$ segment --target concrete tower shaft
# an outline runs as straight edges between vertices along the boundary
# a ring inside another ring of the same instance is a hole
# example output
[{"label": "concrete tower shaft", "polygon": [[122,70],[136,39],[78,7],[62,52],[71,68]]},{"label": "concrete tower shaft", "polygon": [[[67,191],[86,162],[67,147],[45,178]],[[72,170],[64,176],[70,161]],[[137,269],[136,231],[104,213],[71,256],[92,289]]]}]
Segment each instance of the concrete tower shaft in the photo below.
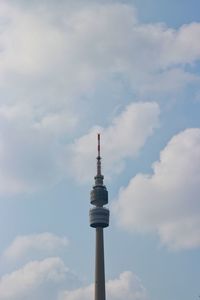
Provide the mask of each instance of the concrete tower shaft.
[{"label": "concrete tower shaft", "polygon": [[97,175],[94,177],[95,181],[95,185],[94,185],[90,195],[90,200],[91,204],[95,205],[95,207],[90,209],[89,215],[90,217],[90,226],[96,228],[96,242],[95,265],[95,300],[106,300],[105,285],[105,277],[104,254],[104,247],[103,232],[103,228],[109,226],[109,209],[102,207],[108,203],[108,192],[103,182],[104,177],[101,173],[101,167],[100,144],[100,134],[98,134],[98,145],[97,168]]}]

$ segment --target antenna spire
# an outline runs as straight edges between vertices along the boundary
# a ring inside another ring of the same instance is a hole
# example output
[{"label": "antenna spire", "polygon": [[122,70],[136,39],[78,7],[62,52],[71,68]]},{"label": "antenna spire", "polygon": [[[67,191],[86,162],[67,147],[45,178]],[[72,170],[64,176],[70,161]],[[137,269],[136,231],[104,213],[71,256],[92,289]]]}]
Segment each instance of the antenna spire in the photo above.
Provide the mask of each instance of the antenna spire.
[{"label": "antenna spire", "polygon": [[101,176],[101,163],[100,148],[100,133],[97,134],[98,144],[97,149],[98,153],[97,160],[97,176]]},{"label": "antenna spire", "polygon": [[98,157],[100,157],[100,133],[97,134],[98,140]]}]

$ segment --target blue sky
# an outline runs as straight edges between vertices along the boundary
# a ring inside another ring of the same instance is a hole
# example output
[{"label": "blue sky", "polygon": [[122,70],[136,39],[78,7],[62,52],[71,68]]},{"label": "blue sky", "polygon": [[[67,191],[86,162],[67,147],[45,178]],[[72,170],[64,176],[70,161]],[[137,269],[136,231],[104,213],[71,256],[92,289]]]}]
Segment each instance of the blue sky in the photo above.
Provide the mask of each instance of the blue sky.
[{"label": "blue sky", "polygon": [[111,213],[111,225],[105,232],[105,241],[107,300],[157,300],[198,299],[200,271],[198,265],[200,257],[200,206],[199,202],[200,170],[200,91],[199,87],[200,79],[200,21],[198,1],[159,1],[152,0],[114,1],[46,1],[0,0],[0,237],[0,300],[78,300],[93,299],[94,259],[94,231],[89,226],[88,213],[90,206],[89,195],[95,173],[96,141],[97,132],[101,132],[102,140],[103,171],[109,194],[109,206]]},{"label": "blue sky", "polygon": [[194,0],[189,2],[185,0],[181,1],[180,0],[170,1],[163,0],[159,1],[149,0],[145,0],[141,1],[138,0],[134,1],[126,1],[134,5],[138,8],[138,15],[141,21],[146,22],[161,22],[166,24],[170,26],[178,28],[178,27],[188,23],[194,22],[198,22],[200,18],[198,12],[199,5],[198,1]]}]

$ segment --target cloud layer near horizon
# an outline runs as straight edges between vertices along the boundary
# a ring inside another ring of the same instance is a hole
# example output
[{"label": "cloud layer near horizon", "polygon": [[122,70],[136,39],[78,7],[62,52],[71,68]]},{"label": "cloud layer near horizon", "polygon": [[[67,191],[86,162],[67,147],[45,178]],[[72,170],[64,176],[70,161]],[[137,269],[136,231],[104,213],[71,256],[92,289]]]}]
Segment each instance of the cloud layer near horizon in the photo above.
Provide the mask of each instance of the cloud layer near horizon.
[{"label": "cloud layer near horizon", "polygon": [[[111,280],[110,280],[106,283],[107,293],[107,298],[111,300],[121,300],[125,299],[130,300],[147,300],[147,295],[146,291],[138,277],[133,274],[132,272],[128,271],[121,273],[118,278]],[[83,288],[71,291],[67,291],[63,293],[59,299],[60,300],[92,300],[94,296],[94,290],[93,285],[89,285],[91,286],[83,287]]]},{"label": "cloud layer near horizon", "polygon": [[58,292],[65,286],[71,288],[74,286],[74,283],[77,284],[78,280],[69,270],[61,259],[57,257],[51,257],[45,259],[41,261],[32,261],[28,263],[21,268],[9,274],[4,275],[0,279],[0,299],[5,300],[23,300],[28,299],[33,300],[37,299],[38,300],[46,298],[54,300],[57,299]]},{"label": "cloud layer near horizon", "polygon": [[[16,237],[9,247],[4,252],[2,256],[11,265],[16,262],[20,263],[21,266],[18,265],[17,269],[1,276],[0,279],[0,300],[23,300],[27,299],[34,300],[42,300],[47,298],[50,300],[76,300],[93,299],[94,290],[93,289],[93,284],[87,286],[83,285],[83,281],[79,279],[77,275],[68,268],[60,257],[56,256],[52,257],[52,254],[57,255],[62,247],[66,249],[68,242],[67,238],[62,238],[51,233],[41,233],[39,234],[33,234],[25,236],[20,236]],[[147,300],[147,293],[140,280],[136,275],[129,271],[125,271],[119,275],[119,277],[106,282],[108,297],[112,300],[121,300],[125,299],[143,300]],[[38,259],[42,253],[43,259]],[[27,259],[29,260],[25,263],[21,263]]]},{"label": "cloud layer near horizon", "polygon": [[194,248],[200,246],[200,206],[199,202],[200,184],[200,128],[188,129],[174,136],[160,153],[160,160],[153,164],[153,174],[139,174],[132,178],[127,187],[121,188],[117,201],[114,205],[114,210],[122,227],[130,231],[143,232],[156,232],[160,237],[162,243],[168,246],[171,250],[188,249]]},{"label": "cloud layer near horizon", "polygon": [[[79,279],[68,269],[60,258],[56,257],[52,257],[39,261],[32,261],[28,263],[21,268],[0,278],[0,300],[23,300],[27,299],[34,300],[41,300],[48,298],[50,300],[80,300],[93,299],[93,285],[91,285],[79,288],[75,288],[79,283]],[[146,300],[147,296],[146,291],[138,277],[129,271],[127,271],[120,274],[118,278],[110,280],[106,283],[108,297],[112,300],[121,300],[125,299],[129,300]]]}]

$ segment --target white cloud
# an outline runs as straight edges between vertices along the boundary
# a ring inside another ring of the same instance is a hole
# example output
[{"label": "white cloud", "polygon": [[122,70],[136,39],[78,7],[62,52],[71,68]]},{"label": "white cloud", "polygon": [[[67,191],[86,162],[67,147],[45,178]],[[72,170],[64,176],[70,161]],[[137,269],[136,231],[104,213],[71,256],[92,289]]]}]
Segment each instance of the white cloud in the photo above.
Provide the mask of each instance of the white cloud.
[{"label": "white cloud", "polygon": [[114,210],[120,225],[128,230],[132,231],[145,232],[154,231],[158,233],[162,242],[170,248],[174,250],[200,247],[200,206],[199,202],[200,184],[200,128],[188,129],[174,136],[168,144],[160,154],[160,160],[153,164],[153,174],[139,174],[131,179],[127,187],[121,189],[119,193],[117,201],[114,205]]},{"label": "white cloud", "polygon": [[1,125],[0,136],[1,136],[0,149],[0,194],[9,195],[24,192],[29,192],[46,185],[51,185],[57,181],[61,174],[61,170],[60,159],[62,159],[62,148],[55,137],[51,135],[48,131],[39,130],[38,128],[33,128],[31,120],[26,120],[26,117],[18,121],[9,121],[4,118],[0,120]]},{"label": "white cloud", "polygon": [[56,28],[56,26],[52,26],[33,12],[21,9],[15,5],[10,5],[3,0],[1,3],[1,17],[5,20],[1,24],[2,29],[1,34],[1,59],[0,61],[1,75],[6,75],[7,73],[16,72],[20,75],[29,75],[41,72],[44,68],[48,69],[49,62],[52,58],[52,63],[54,64],[56,56],[60,55],[64,39],[62,35],[62,31]]},{"label": "white cloud", "polygon": [[186,24],[182,26],[176,31],[177,30],[172,30],[168,31],[168,40],[166,40],[164,44],[165,46],[165,50],[163,53],[162,57],[164,62],[162,65],[167,66],[175,64],[182,64],[191,63],[200,58],[200,44],[198,40],[197,42],[197,37],[200,33],[200,24],[193,22],[195,23]]},{"label": "white cloud", "polygon": [[173,68],[165,71],[152,74],[147,78],[146,77],[146,82],[138,88],[138,93],[139,93],[141,97],[147,95],[147,94],[151,95],[151,94],[155,95],[160,98],[164,98],[166,99],[170,97],[173,97],[174,93],[175,93],[182,90],[183,92],[185,85],[186,87],[189,83],[194,85],[200,83],[200,78],[196,75],[191,73],[185,72],[179,67],[180,68]]},{"label": "white cloud", "polygon": [[36,255],[38,256],[43,255],[48,256],[56,253],[64,249],[68,246],[68,239],[65,237],[60,237],[54,234],[47,232],[46,233],[26,235],[22,236],[17,236],[11,244],[4,252],[3,257],[7,259],[8,260],[20,260],[26,258],[31,258]]},{"label": "white cloud", "polygon": [[158,126],[159,108],[157,104],[145,102],[145,103],[140,102],[138,103],[133,103],[127,106],[125,110],[113,120],[111,125],[106,128],[96,127],[92,128],[89,133],[76,140],[71,149],[71,157],[70,161],[71,171],[75,178],[81,181],[91,180],[91,178],[94,174],[95,170],[95,157],[97,153],[96,146],[96,138],[97,132],[102,132],[103,165],[105,161],[105,172],[109,174],[118,173],[123,169],[124,162],[126,158],[136,156],[141,148],[144,144],[149,136],[153,133],[154,129]]},{"label": "white cloud", "polygon": [[[61,114],[52,114],[48,115],[41,120],[37,120],[30,110],[28,106],[24,105],[21,111],[21,107],[13,106],[9,107],[5,106],[0,107],[0,114],[1,118],[0,123],[1,130],[0,131],[1,140],[0,145],[0,195],[13,195],[17,193],[28,192],[54,184],[66,176],[67,171],[72,173],[78,179],[93,176],[94,169],[91,164],[90,172],[86,173],[86,163],[92,159],[95,165],[94,158],[96,154],[96,139],[95,135],[97,131],[93,128],[89,135],[84,136],[76,141],[71,147],[62,140],[69,135],[68,131],[69,123],[73,123],[73,118],[69,116],[68,118]],[[159,109],[157,104],[153,103],[139,103],[129,105],[122,114],[115,118],[110,126],[102,130],[103,136],[103,142],[105,150],[105,161],[109,172],[118,172],[122,169],[123,160],[127,157],[134,156],[144,144],[147,137],[151,135],[158,122]],[[72,159],[68,163],[70,169],[66,171],[64,167],[67,161],[69,147],[72,151]]]},{"label": "white cloud", "polygon": [[142,300],[147,299],[147,296],[146,291],[141,282],[139,278],[132,273],[132,272],[127,271],[120,274],[119,278],[113,280],[109,280],[107,284],[108,294],[109,299],[115,300],[120,300],[124,299],[131,300],[131,299],[138,300]]},{"label": "white cloud", "polygon": [[[5,275],[0,278],[0,300],[23,300],[27,299],[34,300],[41,300],[45,299],[54,300],[86,300],[93,299],[94,295],[93,285],[77,288],[77,285],[81,283],[78,278],[68,269],[60,258],[56,257],[52,257],[41,261],[33,261],[28,263],[20,269]],[[130,271],[125,271],[119,275],[119,278],[109,280],[106,284],[107,297],[111,300],[120,300],[124,299],[131,300],[147,300],[147,293],[139,278]]]},{"label": "white cloud", "polygon": [[[170,97],[182,90],[189,84],[199,84],[199,76],[188,72],[184,65],[196,63],[200,57],[200,43],[198,38],[200,29],[200,23],[188,24],[176,30],[160,24],[142,24],[137,19],[135,10],[132,5],[119,3],[98,3],[98,1],[79,1],[76,5],[69,1],[61,1],[58,6],[56,1],[35,1],[31,4],[26,1],[5,1],[1,0],[0,15],[1,19],[0,30],[0,85],[1,89],[0,112],[1,117],[0,126],[0,194],[7,195],[32,191],[39,188],[54,184],[67,175],[62,165],[66,162],[66,149],[71,142],[74,134],[78,137],[89,128],[93,128],[95,116],[99,115],[99,106],[93,104],[99,96],[99,91],[103,91],[106,84],[107,92],[101,101],[102,107],[109,107],[104,111],[106,119],[116,106],[117,99],[111,91],[114,82],[117,86],[120,77],[122,86],[122,99],[126,99],[127,88],[135,95],[135,99],[146,99],[165,98],[171,93]],[[132,155],[126,153],[128,146],[127,141],[122,140],[125,149],[120,144],[120,149],[115,149],[109,170],[116,164],[115,172],[122,168],[124,157]],[[114,130],[121,134],[115,124],[103,130],[109,146],[110,141],[116,144],[116,139],[108,137]],[[141,140],[137,150],[132,148],[133,143],[129,143],[131,151],[137,152],[144,142]],[[85,175],[82,166],[78,177]],[[114,150],[105,150],[105,161],[107,165],[106,154]],[[91,113],[94,119],[90,120]],[[80,137],[80,142],[85,140]],[[80,146],[78,141],[75,145]],[[109,160],[112,155],[108,154]]]},{"label": "white cloud", "polygon": [[77,123],[77,117],[69,112],[62,112],[58,113],[53,113],[47,114],[38,122],[34,124],[34,126],[37,130],[52,134],[58,136],[66,134],[67,131],[69,131],[75,127]]},{"label": "white cloud", "polygon": [[[63,103],[63,96],[69,103],[71,97],[88,93],[96,88],[103,79],[109,79],[112,74],[120,74],[126,78],[128,82],[134,85],[134,91],[138,92],[148,84],[149,79],[153,81],[156,74],[164,73],[170,68],[176,68],[180,65],[180,82],[184,75],[189,77],[183,65],[193,63],[200,59],[200,43],[198,38],[200,30],[200,23],[194,23],[183,26],[176,30],[160,24],[142,24],[137,20],[134,7],[132,5],[116,3],[93,3],[85,1],[85,6],[80,3],[75,6],[63,1],[59,6],[51,5],[45,1],[35,2],[34,9],[32,5],[28,6],[9,4],[9,2],[2,1],[1,17],[5,20],[2,24],[0,62],[1,69],[0,76],[5,79],[2,84],[17,82],[18,86],[26,82],[28,88],[34,93],[35,87],[40,87],[40,94],[46,93],[45,97],[52,97],[51,92],[61,96],[51,101]],[[192,78],[188,81],[183,80],[183,85],[190,83]]]},{"label": "white cloud", "polygon": [[27,192],[53,185],[66,175],[63,165],[66,155],[65,144],[62,140],[69,138],[77,121],[76,117],[66,111],[53,113],[48,111],[45,114],[42,110],[35,108],[33,109],[27,105],[4,105],[0,106],[0,195],[13,195],[19,193]]},{"label": "white cloud", "polygon": [[[111,300],[125,300],[123,299],[132,300],[146,300],[147,296],[145,288],[142,286],[141,282],[138,277],[137,277],[131,272],[127,271],[120,274],[119,278],[111,280],[108,281],[106,285],[107,293],[107,298]],[[91,285],[86,287],[71,291],[67,291],[61,296],[59,300],[91,300],[94,298],[94,294],[93,285]]]},{"label": "white cloud", "polygon": [[28,299],[33,300],[38,299],[36,300],[50,299],[55,300],[60,289],[62,288],[63,284],[69,288],[73,286],[77,282],[77,278],[67,269],[61,259],[56,257],[51,257],[53,258],[48,258],[42,261],[34,261],[30,262],[23,267],[9,274],[3,276],[0,280],[0,300],[23,300]]}]

